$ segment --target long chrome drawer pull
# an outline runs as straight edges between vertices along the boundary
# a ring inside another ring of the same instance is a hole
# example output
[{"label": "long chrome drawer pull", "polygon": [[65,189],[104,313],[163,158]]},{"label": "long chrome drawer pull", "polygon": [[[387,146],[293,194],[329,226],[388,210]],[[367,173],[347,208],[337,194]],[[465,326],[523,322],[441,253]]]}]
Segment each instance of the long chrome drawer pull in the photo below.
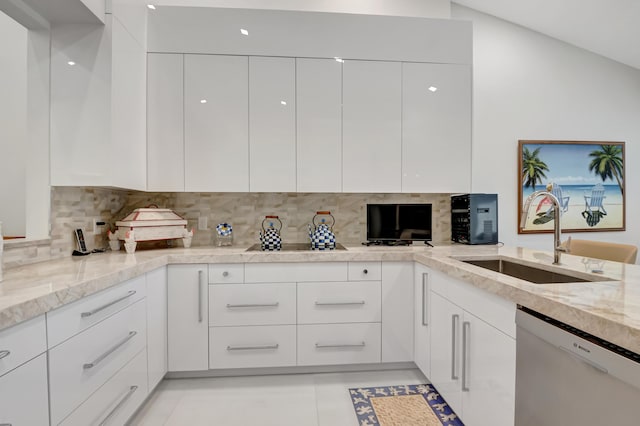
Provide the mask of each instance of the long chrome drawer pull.
[{"label": "long chrome drawer pull", "polygon": [[198,322],[201,323],[203,322],[203,310],[202,306],[203,302],[203,292],[204,294],[202,278],[203,278],[203,271],[199,269],[198,274]]},{"label": "long chrome drawer pull", "polygon": [[227,351],[249,350],[256,350],[273,349],[277,349],[279,348],[279,344],[275,344],[273,345],[269,345],[247,346],[227,346]]},{"label": "long chrome drawer pull", "polygon": [[244,308],[265,307],[277,307],[279,306],[279,302],[273,302],[275,303],[257,304],[226,304],[226,307],[230,309],[235,308]]},{"label": "long chrome drawer pull", "polygon": [[452,330],[451,334],[452,342],[451,352],[452,350],[451,358],[452,362],[451,367],[451,380],[458,380],[459,378],[456,371],[457,359],[457,332],[459,320],[459,316],[460,315],[456,314],[452,316]]},{"label": "long chrome drawer pull", "polygon": [[136,290],[130,290],[126,295],[112,301],[106,304],[91,311],[81,313],[81,318],[85,318],[93,315],[111,306],[136,294]]},{"label": "long chrome drawer pull", "polygon": [[427,309],[428,303],[428,294],[429,290],[428,287],[428,283],[429,273],[423,273],[422,276],[422,325],[428,326],[428,313]]},{"label": "long chrome drawer pull", "polygon": [[469,365],[470,361],[469,356],[470,344],[469,340],[470,332],[470,322],[465,321],[463,324],[463,345],[462,352],[463,356],[462,373],[462,392],[469,392],[469,382],[468,378],[469,370]]},{"label": "long chrome drawer pull", "polygon": [[363,340],[363,342],[352,344],[324,344],[316,343],[315,346],[317,348],[331,348],[352,347],[363,347],[367,344]]},{"label": "long chrome drawer pull", "polygon": [[362,301],[346,302],[320,302],[316,301],[315,304],[317,306],[336,306],[357,305],[364,305],[365,301],[363,299]]},{"label": "long chrome drawer pull", "polygon": [[[5,358],[10,355],[11,352],[8,350],[3,350],[1,351],[0,352],[0,360]],[[0,426],[2,426],[2,424],[0,424]]]},{"label": "long chrome drawer pull", "polygon": [[129,387],[129,389],[114,408],[111,411],[99,424],[99,426],[103,426],[107,424],[110,420],[126,402],[135,392],[138,388],[138,386],[134,385]]},{"label": "long chrome drawer pull", "polygon": [[115,345],[92,362],[91,363],[87,363],[83,365],[83,369],[90,369],[94,367],[115,351],[122,346],[138,333],[135,331],[130,331],[127,337],[122,340]]},{"label": "long chrome drawer pull", "polygon": [[1,423],[0,426],[12,426],[12,424],[10,423]]}]

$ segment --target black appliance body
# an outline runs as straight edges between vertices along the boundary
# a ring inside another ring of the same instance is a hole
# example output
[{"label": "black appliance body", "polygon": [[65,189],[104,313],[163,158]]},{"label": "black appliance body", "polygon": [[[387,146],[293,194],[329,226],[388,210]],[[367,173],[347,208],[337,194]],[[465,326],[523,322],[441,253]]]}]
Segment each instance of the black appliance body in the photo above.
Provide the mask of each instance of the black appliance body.
[{"label": "black appliance body", "polygon": [[471,194],[455,195],[451,197],[451,211],[452,241],[467,244],[498,244],[498,205],[497,194],[481,194]]}]

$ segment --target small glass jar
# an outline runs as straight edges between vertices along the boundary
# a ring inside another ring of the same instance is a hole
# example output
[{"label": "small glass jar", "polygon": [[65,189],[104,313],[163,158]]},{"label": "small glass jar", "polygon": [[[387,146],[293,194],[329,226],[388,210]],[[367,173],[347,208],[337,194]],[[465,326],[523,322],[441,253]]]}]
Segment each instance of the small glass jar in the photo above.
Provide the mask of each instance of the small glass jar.
[{"label": "small glass jar", "polygon": [[220,247],[225,246],[231,246],[233,242],[233,234],[226,235],[222,235],[216,234],[216,245]]}]

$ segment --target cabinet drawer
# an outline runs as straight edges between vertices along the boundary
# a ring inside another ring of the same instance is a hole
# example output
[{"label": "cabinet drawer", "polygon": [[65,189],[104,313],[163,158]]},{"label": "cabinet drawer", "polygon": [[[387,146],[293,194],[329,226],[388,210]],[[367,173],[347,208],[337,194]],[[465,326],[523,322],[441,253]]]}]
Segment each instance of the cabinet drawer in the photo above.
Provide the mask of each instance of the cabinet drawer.
[{"label": "cabinet drawer", "polygon": [[130,361],[146,344],[146,316],[145,301],[141,300],[49,351],[49,366],[51,413],[52,424],[57,424],[101,386],[117,371]]},{"label": "cabinet drawer", "polygon": [[49,425],[47,374],[47,363],[46,354],[41,355],[0,378],[0,424],[5,425],[24,426]]},{"label": "cabinet drawer", "polygon": [[1,376],[20,365],[46,351],[46,328],[44,314],[32,319],[13,326],[7,329],[0,331],[0,376]]},{"label": "cabinet drawer", "polygon": [[62,422],[60,426],[76,426],[97,425],[103,422],[107,424],[120,425],[124,424],[144,401],[148,393],[147,389],[146,372],[147,367],[146,360],[146,351],[143,350],[93,394]]},{"label": "cabinet drawer", "polygon": [[334,324],[300,325],[297,330],[297,343],[298,365],[320,365],[366,363],[379,363],[381,359],[381,329],[379,323],[361,323],[357,324]]},{"label": "cabinet drawer", "polygon": [[268,282],[298,282],[321,281],[346,281],[348,276],[347,269],[347,262],[317,262],[313,263],[263,263],[245,264],[245,282],[249,283]]},{"label": "cabinet drawer", "polygon": [[209,344],[209,365],[210,369],[227,368],[272,367],[279,366],[296,366],[296,325],[285,325],[283,326],[258,326],[236,327],[210,327]]},{"label": "cabinet drawer", "polygon": [[244,283],[244,264],[209,264],[208,269],[209,283],[212,284],[237,283]]},{"label": "cabinet drawer", "polygon": [[381,284],[378,280],[371,282],[344,282],[302,283],[298,284],[298,324],[329,323],[365,322],[379,322],[381,318]]},{"label": "cabinet drawer", "polygon": [[47,313],[47,325],[48,347],[51,348],[130,305],[143,298],[146,291],[146,283],[145,274],[118,285]]},{"label": "cabinet drawer", "polygon": [[348,262],[348,281],[377,281],[381,280],[381,262]]},{"label": "cabinet drawer", "polygon": [[209,325],[214,326],[268,325],[296,324],[296,283],[282,283],[280,284],[249,284],[240,286],[232,284],[212,285],[209,289]]}]

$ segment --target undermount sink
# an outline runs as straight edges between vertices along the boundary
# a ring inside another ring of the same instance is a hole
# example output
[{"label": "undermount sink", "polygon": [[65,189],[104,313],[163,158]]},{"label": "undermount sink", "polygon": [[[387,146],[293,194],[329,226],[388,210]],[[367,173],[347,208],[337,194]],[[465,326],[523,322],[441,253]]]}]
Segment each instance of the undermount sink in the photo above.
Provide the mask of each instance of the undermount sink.
[{"label": "undermount sink", "polygon": [[536,284],[571,283],[601,281],[610,281],[610,279],[605,277],[581,277],[525,265],[500,258],[492,258],[490,259],[458,259],[463,262],[507,275]]}]

